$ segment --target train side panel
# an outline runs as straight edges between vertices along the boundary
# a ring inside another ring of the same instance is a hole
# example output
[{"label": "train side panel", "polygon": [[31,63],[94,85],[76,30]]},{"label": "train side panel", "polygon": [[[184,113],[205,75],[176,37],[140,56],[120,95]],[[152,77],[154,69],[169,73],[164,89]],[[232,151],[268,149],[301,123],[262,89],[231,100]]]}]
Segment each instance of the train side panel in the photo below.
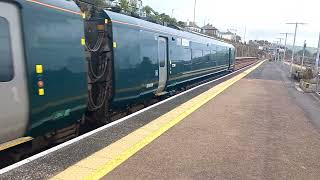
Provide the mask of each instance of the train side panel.
[{"label": "train side panel", "polygon": [[130,100],[135,99],[139,97],[141,88],[141,84],[144,79],[144,70],[140,56],[140,28],[132,26],[130,29],[126,24],[113,23],[113,33],[114,47],[113,51],[114,57],[114,101],[126,101],[130,104]]},{"label": "train side panel", "polygon": [[[86,109],[87,103],[87,73],[84,48],[81,44],[81,39],[84,35],[83,21],[79,9],[73,1],[57,0],[25,1],[17,0],[22,6],[21,10],[22,16],[22,24],[24,36],[26,64],[28,73],[28,78],[30,105],[30,117],[28,130],[27,134],[31,136],[38,136],[70,125],[81,119]],[[39,87],[39,82],[43,82],[43,87]]]}]

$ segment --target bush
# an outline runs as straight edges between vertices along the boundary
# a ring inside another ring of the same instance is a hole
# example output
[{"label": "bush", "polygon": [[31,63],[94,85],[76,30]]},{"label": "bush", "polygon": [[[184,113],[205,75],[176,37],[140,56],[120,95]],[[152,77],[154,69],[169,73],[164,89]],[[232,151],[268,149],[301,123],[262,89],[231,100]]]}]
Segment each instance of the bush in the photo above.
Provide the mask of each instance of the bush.
[{"label": "bush", "polygon": [[302,79],[307,80],[313,79],[314,77],[313,70],[310,68],[306,68],[306,69],[302,71]]}]

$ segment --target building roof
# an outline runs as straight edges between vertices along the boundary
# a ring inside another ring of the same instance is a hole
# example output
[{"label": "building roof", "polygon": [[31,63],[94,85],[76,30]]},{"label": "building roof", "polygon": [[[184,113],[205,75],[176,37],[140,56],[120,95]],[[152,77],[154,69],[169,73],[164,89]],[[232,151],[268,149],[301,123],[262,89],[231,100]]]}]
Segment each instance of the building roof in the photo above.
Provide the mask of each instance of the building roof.
[{"label": "building roof", "polygon": [[219,30],[210,24],[206,24],[208,25],[203,26],[202,29],[207,30]]},{"label": "building roof", "polygon": [[235,34],[229,31],[226,32],[221,32],[222,35],[233,35]]}]

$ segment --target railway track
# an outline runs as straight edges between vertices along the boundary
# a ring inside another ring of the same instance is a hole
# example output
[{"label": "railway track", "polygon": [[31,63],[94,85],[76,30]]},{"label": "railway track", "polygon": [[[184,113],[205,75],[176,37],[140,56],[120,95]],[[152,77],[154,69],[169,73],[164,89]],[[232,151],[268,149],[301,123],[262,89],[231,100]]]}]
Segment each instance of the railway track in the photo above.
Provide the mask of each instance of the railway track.
[{"label": "railway track", "polygon": [[[207,77],[204,79],[186,87],[174,92],[167,95],[168,96],[154,98],[147,102],[136,104],[122,111],[112,112],[111,118],[111,122],[119,119],[129,115],[142,109],[152,105],[168,98],[171,96],[175,95],[192,88],[204,83],[211,81],[220,77],[224,76],[231,72],[223,72]],[[31,147],[26,144],[21,146],[12,148],[2,152],[0,152],[0,169],[31,156],[58,145],[59,144],[54,144],[48,145],[44,148],[41,148],[34,151]],[[259,61],[259,59],[253,58],[240,58],[236,60],[235,66],[235,70],[239,70],[246,67],[251,65]],[[78,135],[81,135],[91,131],[101,126],[94,124],[84,124],[81,129]]]}]

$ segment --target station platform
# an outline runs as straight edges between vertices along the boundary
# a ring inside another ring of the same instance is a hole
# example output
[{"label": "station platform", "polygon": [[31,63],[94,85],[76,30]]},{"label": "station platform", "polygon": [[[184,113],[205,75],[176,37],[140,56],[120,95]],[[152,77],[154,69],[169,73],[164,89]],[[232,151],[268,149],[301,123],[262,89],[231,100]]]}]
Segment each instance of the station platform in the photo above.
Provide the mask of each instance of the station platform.
[{"label": "station platform", "polygon": [[288,66],[275,62],[262,61],[245,69],[197,87],[108,125],[32,157],[4,169],[0,170],[0,179],[126,179],[318,179],[320,175],[320,102],[317,96],[298,91],[294,82],[289,79]]}]

